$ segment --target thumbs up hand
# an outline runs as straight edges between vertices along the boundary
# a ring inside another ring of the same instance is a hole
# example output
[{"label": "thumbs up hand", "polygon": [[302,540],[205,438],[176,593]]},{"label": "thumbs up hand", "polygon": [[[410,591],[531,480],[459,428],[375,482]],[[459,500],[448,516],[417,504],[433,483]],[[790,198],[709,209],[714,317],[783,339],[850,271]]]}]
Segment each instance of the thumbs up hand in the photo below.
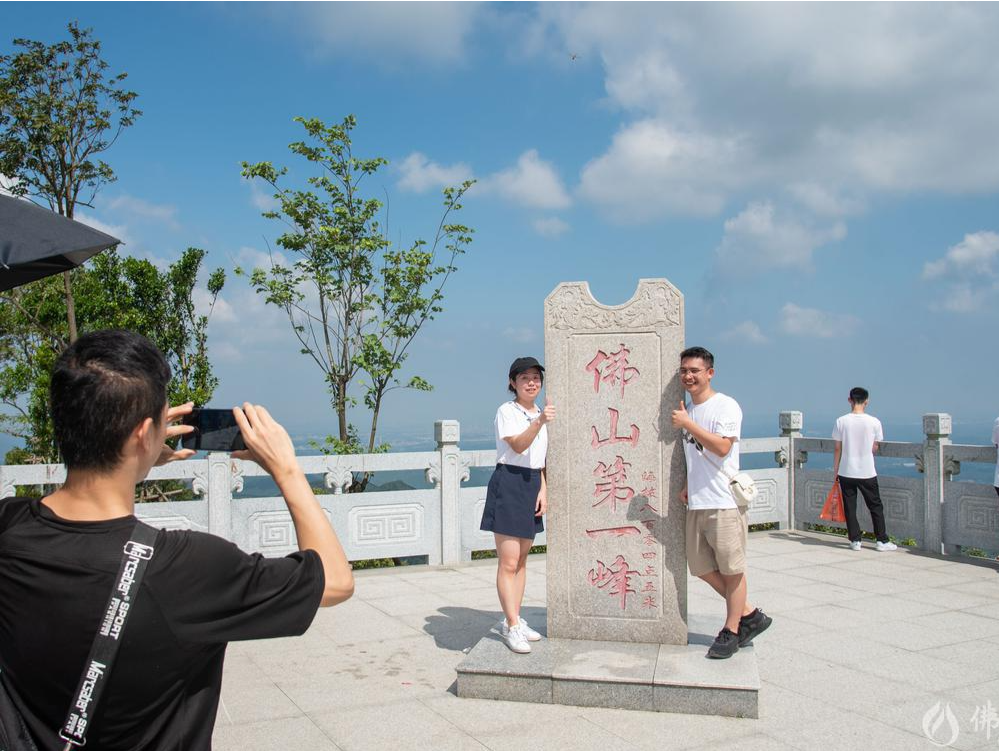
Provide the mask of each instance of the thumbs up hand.
[{"label": "thumbs up hand", "polygon": [[542,425],[552,422],[556,416],[556,409],[552,402],[550,397],[546,393],[545,406],[540,416],[539,420]]},{"label": "thumbs up hand", "polygon": [[682,399],[679,403],[679,408],[672,411],[671,417],[672,427],[679,429],[684,429],[690,421],[690,417],[686,409],[684,401]]}]

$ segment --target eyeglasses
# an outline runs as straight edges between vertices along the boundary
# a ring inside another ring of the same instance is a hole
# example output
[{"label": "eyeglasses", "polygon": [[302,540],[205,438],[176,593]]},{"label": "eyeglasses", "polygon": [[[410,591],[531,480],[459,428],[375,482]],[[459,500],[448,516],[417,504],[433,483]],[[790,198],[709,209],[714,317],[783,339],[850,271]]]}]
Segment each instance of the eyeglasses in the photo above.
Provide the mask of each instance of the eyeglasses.
[{"label": "eyeglasses", "polygon": [[705,372],[706,369],[700,368],[679,368],[679,373],[681,376],[688,375],[697,375],[700,373]]}]

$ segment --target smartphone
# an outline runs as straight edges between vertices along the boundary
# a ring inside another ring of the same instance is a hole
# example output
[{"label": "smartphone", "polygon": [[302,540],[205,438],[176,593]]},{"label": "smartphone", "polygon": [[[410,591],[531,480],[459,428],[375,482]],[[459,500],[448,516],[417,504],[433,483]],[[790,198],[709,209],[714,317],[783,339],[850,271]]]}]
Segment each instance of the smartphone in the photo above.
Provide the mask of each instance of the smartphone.
[{"label": "smartphone", "polygon": [[191,433],[183,435],[181,444],[183,448],[196,450],[229,452],[246,448],[242,435],[231,410],[226,409],[194,408],[191,413],[182,417],[182,424],[194,426],[195,430]]}]

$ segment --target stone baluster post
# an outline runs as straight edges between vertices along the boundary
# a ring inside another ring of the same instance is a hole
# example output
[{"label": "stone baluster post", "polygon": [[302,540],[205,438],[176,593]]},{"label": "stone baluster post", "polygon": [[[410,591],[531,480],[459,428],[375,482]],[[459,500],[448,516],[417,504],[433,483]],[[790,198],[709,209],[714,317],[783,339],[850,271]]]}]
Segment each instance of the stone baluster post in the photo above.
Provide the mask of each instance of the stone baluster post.
[{"label": "stone baluster post", "polygon": [[952,423],[951,415],[944,413],[929,413],[923,415],[923,431],[925,435],[923,458],[925,494],[924,505],[924,532],[923,549],[936,554],[957,552],[955,546],[943,546],[943,528],[945,489],[945,447],[951,443]]},{"label": "stone baluster post", "polygon": [[431,557],[430,563],[440,565],[457,565],[462,561],[461,530],[461,507],[460,503],[461,483],[470,479],[470,470],[468,464],[462,461],[458,445],[460,438],[460,423],[455,420],[441,420],[435,422],[435,438],[439,455],[437,467],[432,466],[428,475],[437,485],[440,495],[440,545],[436,555]]},{"label": "stone baluster post", "polygon": [[194,492],[205,496],[208,506],[208,524],[209,532],[231,541],[235,540],[233,536],[231,506],[233,488],[242,489],[242,477],[233,471],[232,460],[229,453],[213,452],[208,454],[206,476],[195,476],[193,484]]},{"label": "stone baluster post", "polygon": [[803,413],[799,411],[780,411],[779,416],[779,426],[782,437],[788,438],[788,447],[787,456],[781,457],[778,451],[777,461],[782,466],[786,466],[788,473],[788,496],[787,521],[788,529],[796,530],[795,501],[796,473],[807,459],[807,453],[801,452],[803,456],[799,457],[795,439],[802,437],[803,421]]}]

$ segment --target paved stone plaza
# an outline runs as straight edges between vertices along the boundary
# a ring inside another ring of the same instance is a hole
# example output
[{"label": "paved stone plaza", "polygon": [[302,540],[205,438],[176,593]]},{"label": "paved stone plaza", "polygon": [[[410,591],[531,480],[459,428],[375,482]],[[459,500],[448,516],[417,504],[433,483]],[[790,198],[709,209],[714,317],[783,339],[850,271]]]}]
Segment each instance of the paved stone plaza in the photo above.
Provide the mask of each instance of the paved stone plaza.
[{"label": "paved stone plaza", "polygon": [[[849,551],[842,540],[820,535],[776,531],[750,535],[751,598],[776,618],[774,626],[754,645],[762,684],[758,720],[462,699],[454,696],[455,666],[500,617],[493,583],[495,561],[483,561],[452,569],[419,567],[358,572],[356,595],[347,604],[321,611],[304,637],[230,645],[214,746],[220,751],[454,749],[613,751],[632,749],[812,750],[853,749],[903,750],[936,748],[922,733],[926,712],[949,706],[959,724],[955,749],[999,748],[999,729],[986,729],[975,712],[989,703],[999,710],[999,566],[909,552]],[[545,626],[545,557],[531,556],[524,614],[539,631]],[[722,601],[697,579],[688,581],[690,620],[723,623]],[[936,728],[936,739],[946,741],[951,735],[946,722]]]}]

